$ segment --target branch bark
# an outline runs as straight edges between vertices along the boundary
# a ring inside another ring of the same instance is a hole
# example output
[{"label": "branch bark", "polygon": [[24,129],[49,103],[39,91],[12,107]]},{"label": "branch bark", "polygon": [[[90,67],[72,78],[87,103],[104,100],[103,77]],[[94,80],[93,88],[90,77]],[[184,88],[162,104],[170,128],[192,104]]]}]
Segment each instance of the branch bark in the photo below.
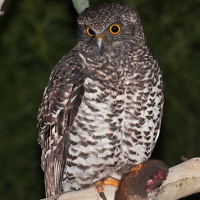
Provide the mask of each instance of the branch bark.
[{"label": "branch bark", "polygon": [[[165,199],[175,200],[194,194],[200,192],[200,157],[198,158],[194,158],[184,162],[169,169],[169,173],[166,180],[163,183],[159,190],[157,196],[153,199],[158,200],[167,200]],[[98,194],[94,186],[90,188],[85,190],[67,193],[65,193],[59,196],[50,197],[42,200],[72,200],[76,199],[77,200],[101,200],[101,198]],[[107,198],[107,200],[114,200],[116,188],[115,188],[111,186],[106,186],[104,187],[105,191],[105,194]]]},{"label": "branch bark", "polygon": [[0,15],[3,15],[4,13],[5,12],[1,10],[2,6],[5,1],[6,0],[0,0]]}]

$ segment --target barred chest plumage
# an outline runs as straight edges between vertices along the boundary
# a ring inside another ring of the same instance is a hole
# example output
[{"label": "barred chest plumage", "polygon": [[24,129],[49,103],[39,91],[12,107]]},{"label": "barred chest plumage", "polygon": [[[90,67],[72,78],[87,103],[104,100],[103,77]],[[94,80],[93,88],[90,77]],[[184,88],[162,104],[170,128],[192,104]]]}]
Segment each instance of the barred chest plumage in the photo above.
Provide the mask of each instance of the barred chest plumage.
[{"label": "barred chest plumage", "polygon": [[[156,61],[152,60],[148,60],[140,62],[127,63],[127,68],[120,68],[120,58],[116,63],[105,61],[106,68],[104,70],[103,64],[94,67],[90,66],[90,72],[86,78],[84,83],[85,91],[83,98],[69,135],[69,141],[68,157],[66,161],[66,167],[64,170],[63,182],[62,182],[64,192],[86,187],[99,180],[110,175],[114,172],[119,172],[128,164],[137,164],[149,158],[158,136],[160,127],[163,103],[162,84],[161,75]],[[91,61],[84,58],[85,65]]]}]

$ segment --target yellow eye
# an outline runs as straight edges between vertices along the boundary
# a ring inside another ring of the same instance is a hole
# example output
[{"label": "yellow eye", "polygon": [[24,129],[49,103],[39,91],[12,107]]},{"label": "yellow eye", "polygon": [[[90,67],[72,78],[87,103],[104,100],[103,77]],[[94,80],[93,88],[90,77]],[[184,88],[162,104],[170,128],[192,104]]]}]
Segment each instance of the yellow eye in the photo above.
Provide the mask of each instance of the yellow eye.
[{"label": "yellow eye", "polygon": [[114,35],[117,35],[120,31],[121,29],[119,25],[118,24],[114,24],[110,26],[109,29],[110,33]]},{"label": "yellow eye", "polygon": [[86,31],[89,36],[92,37],[95,35],[94,31],[89,27],[88,26]]}]

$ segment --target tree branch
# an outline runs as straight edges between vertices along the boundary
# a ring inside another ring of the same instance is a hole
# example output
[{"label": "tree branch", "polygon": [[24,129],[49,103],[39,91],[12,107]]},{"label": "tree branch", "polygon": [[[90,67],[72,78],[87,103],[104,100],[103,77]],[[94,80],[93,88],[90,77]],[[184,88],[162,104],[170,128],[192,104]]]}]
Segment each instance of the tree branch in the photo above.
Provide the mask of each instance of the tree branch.
[{"label": "tree branch", "polygon": [[5,12],[1,10],[3,4],[5,0],[0,0],[0,15],[3,15],[4,13]]},{"label": "tree branch", "polygon": [[164,181],[162,186],[160,188],[157,199],[160,200],[168,199],[173,200],[179,199],[193,194],[200,192],[200,158],[194,158],[180,164],[170,168],[169,173],[166,180]]},{"label": "tree branch", "polygon": [[[160,188],[156,197],[155,196],[155,200],[165,200],[167,199],[174,200],[194,194],[200,192],[200,157],[198,158],[194,158],[184,162],[169,169],[169,173],[166,180],[164,181],[162,186]],[[80,200],[101,200],[94,186],[90,188],[85,190],[67,193],[65,193],[59,196],[50,197],[42,200],[75,200],[73,199]],[[107,200],[114,200],[114,199],[116,188],[115,188],[111,186],[106,186],[104,187],[105,191],[105,194],[107,198]]]}]

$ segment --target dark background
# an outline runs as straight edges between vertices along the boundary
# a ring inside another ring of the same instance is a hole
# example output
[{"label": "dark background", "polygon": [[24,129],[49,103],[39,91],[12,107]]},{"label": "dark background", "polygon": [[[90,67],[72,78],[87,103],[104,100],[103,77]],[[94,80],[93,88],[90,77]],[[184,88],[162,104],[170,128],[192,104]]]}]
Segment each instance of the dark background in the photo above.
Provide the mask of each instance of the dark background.
[{"label": "dark background", "polygon": [[[51,71],[60,58],[72,48],[76,43],[76,19],[77,15],[70,0],[37,0],[31,1],[27,0],[13,1],[6,0],[2,9],[5,11],[4,16],[0,16],[0,133],[0,199],[5,200],[9,200],[13,199],[20,200],[26,199],[33,200],[44,197],[44,193],[43,174],[40,168],[40,148],[37,142],[37,114],[38,108],[41,102],[42,94],[47,83]],[[165,102],[164,115],[162,125],[161,134],[152,157],[163,160],[167,165],[171,166],[181,162],[180,157],[183,155],[189,158],[193,157],[200,156],[200,99],[200,0],[188,0],[167,0],[163,1],[159,0],[122,0],[120,1],[105,1],[103,2],[123,2],[131,4],[138,12],[141,18],[148,44],[154,56],[158,61],[163,74],[165,93]],[[91,0],[89,4],[94,5],[103,1]],[[200,199],[200,195],[196,195],[185,199]]]}]

